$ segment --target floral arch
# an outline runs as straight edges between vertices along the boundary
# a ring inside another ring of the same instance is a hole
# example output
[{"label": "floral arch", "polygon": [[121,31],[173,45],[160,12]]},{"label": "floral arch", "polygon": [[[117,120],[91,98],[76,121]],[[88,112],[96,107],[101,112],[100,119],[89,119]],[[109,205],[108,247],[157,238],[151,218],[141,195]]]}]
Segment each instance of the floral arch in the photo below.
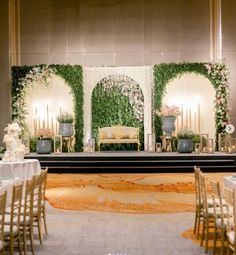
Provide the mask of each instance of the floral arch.
[{"label": "floral arch", "polygon": [[[163,98],[166,92],[166,87],[169,81],[179,77],[186,73],[193,73],[197,74],[202,75],[209,79],[215,90],[214,108],[215,112],[216,140],[217,142],[218,138],[218,133],[225,133],[225,128],[228,123],[230,123],[230,119],[228,114],[229,108],[229,87],[228,76],[229,72],[225,64],[219,63],[186,63],[178,64],[173,63],[169,64],[162,64],[154,66],[154,109],[161,110]],[[154,123],[155,131],[158,136],[162,135],[161,121],[160,117],[156,116]]]}]

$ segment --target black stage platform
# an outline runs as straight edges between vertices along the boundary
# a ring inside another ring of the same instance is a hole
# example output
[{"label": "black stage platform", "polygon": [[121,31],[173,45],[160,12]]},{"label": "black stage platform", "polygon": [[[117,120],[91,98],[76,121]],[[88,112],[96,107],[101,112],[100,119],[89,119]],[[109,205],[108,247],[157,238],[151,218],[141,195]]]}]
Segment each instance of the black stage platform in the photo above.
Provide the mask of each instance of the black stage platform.
[{"label": "black stage platform", "polygon": [[73,153],[51,154],[37,154],[33,153],[25,156],[25,158],[35,158],[40,161],[42,168],[48,167],[50,173],[170,173],[193,172],[193,166],[196,165],[206,172],[236,172],[236,154],[228,154],[215,152],[214,154],[183,154],[172,152],[174,153],[163,153],[133,152],[122,152],[119,151],[115,152],[106,152],[84,153]]}]

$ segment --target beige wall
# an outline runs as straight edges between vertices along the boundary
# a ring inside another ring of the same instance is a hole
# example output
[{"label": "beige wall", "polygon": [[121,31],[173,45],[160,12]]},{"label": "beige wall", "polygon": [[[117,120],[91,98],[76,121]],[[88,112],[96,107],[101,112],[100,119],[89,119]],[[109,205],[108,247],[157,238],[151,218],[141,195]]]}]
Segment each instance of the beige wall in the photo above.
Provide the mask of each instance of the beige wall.
[{"label": "beige wall", "polygon": [[8,29],[8,0],[1,0],[0,3],[0,146],[3,138],[3,130],[4,128],[10,120],[10,80],[9,59],[9,50]]},{"label": "beige wall", "polygon": [[234,0],[229,0],[225,1],[222,1],[222,19],[223,41],[223,57],[230,71],[230,77],[231,95],[230,93],[232,112],[231,110],[230,114],[232,118],[232,122],[236,125],[236,99],[235,101],[236,95],[236,35],[235,31],[236,25],[236,17],[235,13],[236,7],[236,1]]},{"label": "beige wall", "polygon": [[[21,16],[21,65],[60,63],[79,64],[86,66],[133,66],[157,64],[163,62],[179,62],[210,61],[210,6],[208,0],[81,0],[20,0]],[[2,138],[2,128],[9,122],[10,114],[9,58],[8,23],[8,0],[0,0],[0,111],[0,142]],[[236,23],[235,13],[236,5],[236,0],[222,0],[223,56],[230,69],[231,95],[231,102],[233,109],[231,113],[234,123],[236,123],[236,101],[232,99],[236,96],[236,35],[235,31]]]},{"label": "beige wall", "polygon": [[203,61],[209,60],[209,1],[190,0],[109,0],[43,0],[39,1],[21,0],[21,30],[22,64],[59,63],[81,64],[88,66],[132,66],[149,65],[164,62]]}]

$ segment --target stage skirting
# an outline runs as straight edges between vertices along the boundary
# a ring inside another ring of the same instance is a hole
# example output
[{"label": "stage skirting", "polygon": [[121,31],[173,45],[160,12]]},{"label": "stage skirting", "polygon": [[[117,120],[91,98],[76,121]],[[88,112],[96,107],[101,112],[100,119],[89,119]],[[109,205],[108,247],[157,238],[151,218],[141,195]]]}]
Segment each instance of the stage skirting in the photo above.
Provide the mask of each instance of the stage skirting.
[{"label": "stage skirting", "polygon": [[119,151],[115,152],[106,152],[84,153],[41,154],[31,153],[24,158],[35,158],[39,160],[43,168],[48,167],[50,173],[176,173],[193,172],[193,168],[195,165],[201,167],[202,170],[206,172],[236,172],[236,154],[228,154],[216,152],[212,154],[183,154],[172,152],[174,153],[159,153],[137,152],[133,151],[129,152],[122,152]]}]

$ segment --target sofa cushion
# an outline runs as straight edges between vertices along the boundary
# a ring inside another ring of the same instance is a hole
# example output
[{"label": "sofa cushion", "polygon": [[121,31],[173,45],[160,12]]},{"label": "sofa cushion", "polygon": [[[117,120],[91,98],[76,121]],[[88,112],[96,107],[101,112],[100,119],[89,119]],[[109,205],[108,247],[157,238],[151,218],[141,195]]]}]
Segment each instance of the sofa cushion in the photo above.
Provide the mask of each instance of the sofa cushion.
[{"label": "sofa cushion", "polygon": [[135,127],[131,127],[121,126],[117,125],[119,126],[105,127],[100,129],[99,133],[99,137],[101,140],[108,139],[137,139],[138,137],[138,132],[136,128]]}]

